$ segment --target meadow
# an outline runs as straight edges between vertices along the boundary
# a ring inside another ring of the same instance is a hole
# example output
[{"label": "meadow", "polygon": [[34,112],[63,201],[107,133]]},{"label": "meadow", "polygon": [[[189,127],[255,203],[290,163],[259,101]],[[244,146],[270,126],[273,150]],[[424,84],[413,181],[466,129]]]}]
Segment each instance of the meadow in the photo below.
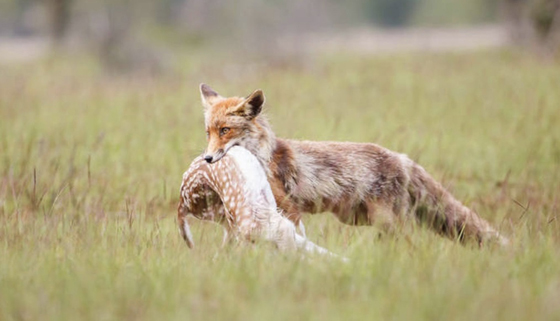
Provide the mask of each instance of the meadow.
[{"label": "meadow", "polygon": [[[321,56],[311,63],[299,65],[245,65],[210,59],[202,54],[183,57],[169,73],[152,76],[113,76],[104,71],[94,60],[82,56],[52,57],[35,62],[3,66],[0,75],[0,320],[379,320],[560,320],[560,66],[518,53],[495,51],[457,54],[406,54],[374,57],[343,55]],[[205,81],[224,96],[247,95],[257,88],[263,89],[267,99],[265,110],[278,136],[299,139],[373,142],[410,155],[457,196],[512,240],[511,248],[465,246],[439,236],[419,226],[404,226],[396,235],[382,235],[373,227],[346,227],[328,214],[303,217],[310,240],[350,259],[349,264],[323,258],[280,253],[267,243],[220,248],[222,229],[211,223],[191,221],[196,247],[190,251],[180,237],[175,223],[180,179],[194,157],[205,149],[205,136],[198,84]]]}]

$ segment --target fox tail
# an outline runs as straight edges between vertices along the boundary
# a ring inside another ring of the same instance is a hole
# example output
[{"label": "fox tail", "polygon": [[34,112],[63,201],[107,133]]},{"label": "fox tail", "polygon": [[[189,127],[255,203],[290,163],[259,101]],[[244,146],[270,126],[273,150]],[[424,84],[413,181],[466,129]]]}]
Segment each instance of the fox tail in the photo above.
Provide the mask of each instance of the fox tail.
[{"label": "fox tail", "polygon": [[480,244],[488,242],[495,242],[503,246],[509,245],[509,240],[503,236],[496,230],[485,220],[480,217],[477,213],[465,206],[451,195],[442,185],[431,177],[424,168],[419,165],[414,163],[409,169],[410,173],[410,182],[408,190],[417,219],[428,224],[430,228],[441,234],[445,235],[451,238],[458,239],[463,242],[469,239],[474,240]]}]

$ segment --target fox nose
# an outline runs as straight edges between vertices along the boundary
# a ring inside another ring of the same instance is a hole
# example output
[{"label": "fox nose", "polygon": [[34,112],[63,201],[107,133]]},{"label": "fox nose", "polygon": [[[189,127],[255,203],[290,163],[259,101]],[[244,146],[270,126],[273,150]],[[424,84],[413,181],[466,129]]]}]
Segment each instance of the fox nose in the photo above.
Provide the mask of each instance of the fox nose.
[{"label": "fox nose", "polygon": [[211,163],[213,159],[213,156],[209,155],[207,155],[203,158],[208,162],[206,163]]}]

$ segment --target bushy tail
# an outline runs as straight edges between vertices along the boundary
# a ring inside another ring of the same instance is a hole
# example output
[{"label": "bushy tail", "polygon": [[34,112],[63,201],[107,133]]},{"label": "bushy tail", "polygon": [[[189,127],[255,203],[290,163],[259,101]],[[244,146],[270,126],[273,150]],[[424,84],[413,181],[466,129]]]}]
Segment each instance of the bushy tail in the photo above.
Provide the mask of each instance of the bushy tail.
[{"label": "bushy tail", "polygon": [[410,184],[408,190],[416,216],[419,221],[424,222],[437,232],[452,238],[457,238],[462,241],[470,239],[482,244],[489,241],[498,243],[503,246],[509,245],[509,241],[491,226],[487,221],[483,219],[452,196],[441,184],[436,181],[418,164],[414,164],[410,169]]}]

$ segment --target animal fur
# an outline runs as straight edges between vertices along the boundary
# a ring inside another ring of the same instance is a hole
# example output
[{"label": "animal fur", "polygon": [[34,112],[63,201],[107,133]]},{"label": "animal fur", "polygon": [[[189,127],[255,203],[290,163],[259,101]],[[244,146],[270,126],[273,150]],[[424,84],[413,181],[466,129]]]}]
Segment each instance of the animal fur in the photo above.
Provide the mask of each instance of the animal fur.
[{"label": "animal fur", "polygon": [[331,211],[341,222],[352,225],[377,225],[390,230],[395,221],[413,217],[419,221],[427,223],[433,230],[448,237],[462,240],[473,239],[480,243],[490,240],[495,240],[502,244],[508,243],[490,224],[457,200],[419,165],[403,154],[397,153],[372,143],[329,142],[300,141],[277,138],[267,120],[261,112],[265,101],[264,93],[260,89],[245,97],[223,97],[203,83],[200,88],[204,111],[208,145],[204,159],[210,163],[218,162],[233,146],[242,146],[251,152],[264,167],[276,201],[287,217],[298,226],[303,212],[314,213]]}]

